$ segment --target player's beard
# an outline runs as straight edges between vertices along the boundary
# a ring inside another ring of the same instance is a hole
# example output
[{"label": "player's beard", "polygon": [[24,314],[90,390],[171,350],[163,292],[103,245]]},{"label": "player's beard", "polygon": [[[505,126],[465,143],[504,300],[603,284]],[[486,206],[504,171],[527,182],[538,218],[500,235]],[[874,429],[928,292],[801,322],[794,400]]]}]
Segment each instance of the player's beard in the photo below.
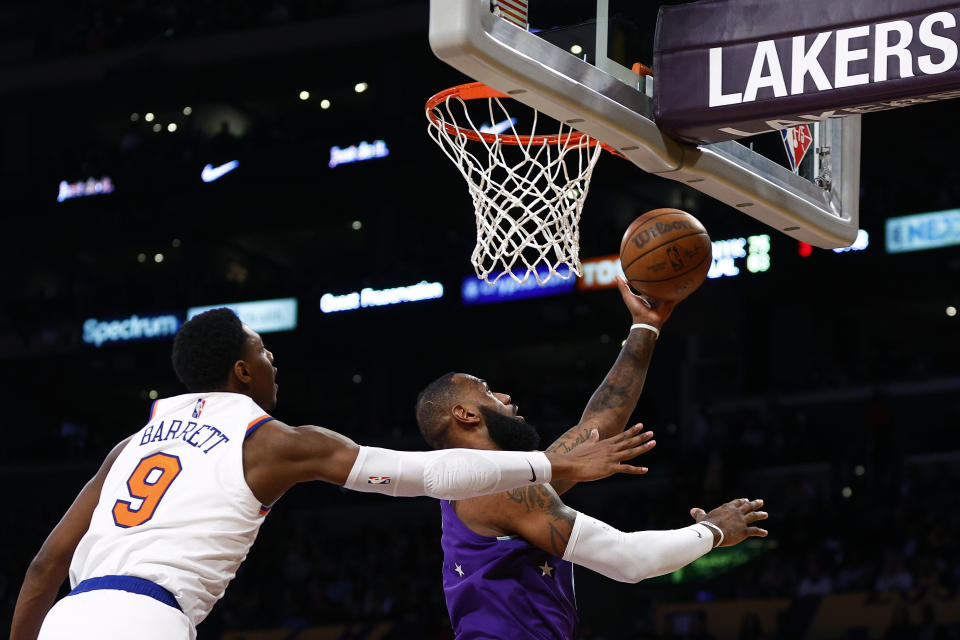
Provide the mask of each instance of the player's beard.
[{"label": "player's beard", "polygon": [[484,418],[489,436],[500,449],[507,451],[530,451],[538,449],[540,438],[535,428],[523,420],[497,412],[487,407],[480,407],[479,409]]}]

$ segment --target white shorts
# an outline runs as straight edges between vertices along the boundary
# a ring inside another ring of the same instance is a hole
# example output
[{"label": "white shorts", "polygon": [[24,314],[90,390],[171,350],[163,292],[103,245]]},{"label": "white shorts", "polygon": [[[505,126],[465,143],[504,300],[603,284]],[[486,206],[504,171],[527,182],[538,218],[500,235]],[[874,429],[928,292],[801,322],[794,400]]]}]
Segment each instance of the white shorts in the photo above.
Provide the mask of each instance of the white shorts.
[{"label": "white shorts", "polygon": [[107,639],[126,640],[196,640],[196,629],[185,613],[148,596],[112,589],[101,589],[68,596],[57,602],[47,614],[37,640],[102,640]]}]

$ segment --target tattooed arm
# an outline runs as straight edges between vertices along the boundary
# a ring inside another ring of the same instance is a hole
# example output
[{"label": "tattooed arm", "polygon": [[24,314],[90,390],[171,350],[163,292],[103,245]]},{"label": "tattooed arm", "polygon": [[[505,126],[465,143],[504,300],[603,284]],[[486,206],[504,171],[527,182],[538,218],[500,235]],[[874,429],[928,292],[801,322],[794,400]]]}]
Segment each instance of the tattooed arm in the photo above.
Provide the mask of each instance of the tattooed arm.
[{"label": "tattooed arm", "polygon": [[458,518],[469,528],[479,534],[489,536],[519,535],[532,544],[558,557],[563,557],[577,513],[565,505],[551,485],[535,485],[485,497],[458,501],[454,505]]},{"label": "tattooed arm", "polygon": [[[625,428],[638,400],[643,387],[657,336],[650,330],[637,329],[630,332],[613,366],[590,399],[578,424],[567,431],[546,450],[550,452],[566,453],[586,441],[591,429],[597,428],[601,438],[611,437]],[[654,301],[649,307],[641,297],[632,293],[627,282],[618,276],[618,287],[634,323],[648,324],[660,328],[670,316],[676,302]],[[562,494],[575,485],[573,481],[557,480],[551,484],[558,494]]]},{"label": "tattooed arm", "polygon": [[[550,484],[525,487],[497,494],[464,500],[452,503],[459,519],[469,528],[480,535],[491,536],[518,535],[551,554],[562,557],[566,548],[577,513],[564,505],[555,489]],[[637,455],[648,452],[656,444],[644,433],[646,440],[636,449]]]}]

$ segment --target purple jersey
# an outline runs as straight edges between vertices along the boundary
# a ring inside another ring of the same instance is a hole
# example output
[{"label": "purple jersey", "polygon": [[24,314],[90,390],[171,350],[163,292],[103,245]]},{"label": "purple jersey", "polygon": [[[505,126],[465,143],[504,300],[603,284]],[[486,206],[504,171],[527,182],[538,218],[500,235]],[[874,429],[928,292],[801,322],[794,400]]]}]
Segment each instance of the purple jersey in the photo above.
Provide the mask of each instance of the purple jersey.
[{"label": "purple jersey", "polygon": [[574,591],[572,564],[543,551],[519,537],[487,537],[474,532],[461,522],[449,501],[441,501],[443,564],[443,582],[447,606],[457,640],[530,638],[541,640],[573,639],[578,621]]}]

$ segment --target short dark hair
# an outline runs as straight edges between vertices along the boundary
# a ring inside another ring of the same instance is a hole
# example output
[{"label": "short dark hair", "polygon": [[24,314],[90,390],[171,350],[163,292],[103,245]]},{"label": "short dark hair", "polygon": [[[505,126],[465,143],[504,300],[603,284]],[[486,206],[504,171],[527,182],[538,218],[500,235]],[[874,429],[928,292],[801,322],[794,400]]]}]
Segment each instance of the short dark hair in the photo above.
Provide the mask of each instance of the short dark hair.
[{"label": "short dark hair", "polygon": [[192,392],[212,391],[224,388],[227,383],[230,371],[236,361],[241,359],[247,335],[240,320],[234,312],[227,308],[217,308],[197,315],[184,323],[174,338],[172,357],[173,368],[179,380]]},{"label": "short dark hair", "polygon": [[432,382],[418,394],[416,405],[416,418],[420,432],[429,445],[435,449],[443,448],[445,436],[450,424],[450,410],[457,400],[458,383],[454,378],[456,372],[448,372]]}]

